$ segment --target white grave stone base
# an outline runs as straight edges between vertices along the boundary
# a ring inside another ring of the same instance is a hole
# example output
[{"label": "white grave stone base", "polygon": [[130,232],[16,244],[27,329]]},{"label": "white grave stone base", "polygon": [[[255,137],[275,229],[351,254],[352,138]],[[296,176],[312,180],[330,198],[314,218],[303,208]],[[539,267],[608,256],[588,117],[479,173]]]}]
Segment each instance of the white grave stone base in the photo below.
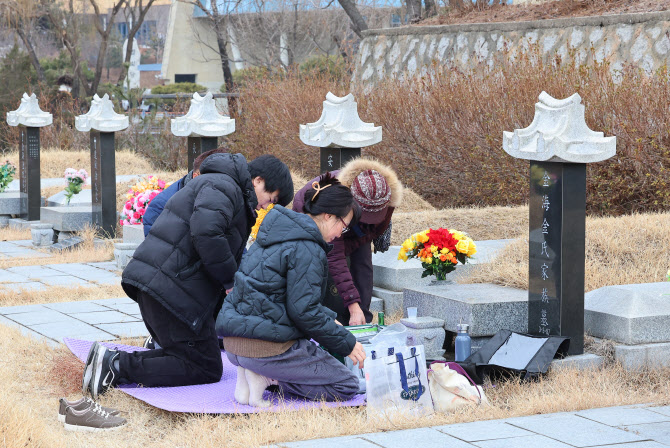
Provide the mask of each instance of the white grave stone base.
[{"label": "white grave stone base", "polygon": [[445,350],[442,348],[445,340],[446,334],[444,328],[445,320],[431,317],[418,317],[414,318],[403,318],[400,322],[407,327],[409,333],[412,340],[411,345],[424,345],[426,357],[428,359],[438,359],[443,358]]},{"label": "white grave stone base", "polygon": [[53,118],[51,113],[45,112],[40,109],[36,96],[33,92],[29,97],[27,93],[24,93],[19,107],[16,111],[7,112],[7,123],[11,126],[17,126],[22,125],[28,127],[44,127],[52,124]]},{"label": "white grave stone base", "polygon": [[129,119],[126,115],[117,114],[114,110],[114,106],[107,93],[101,99],[96,93],[91,104],[91,108],[86,114],[75,117],[75,126],[78,131],[87,132],[94,130],[111,133],[121,131],[125,129],[129,126]]}]

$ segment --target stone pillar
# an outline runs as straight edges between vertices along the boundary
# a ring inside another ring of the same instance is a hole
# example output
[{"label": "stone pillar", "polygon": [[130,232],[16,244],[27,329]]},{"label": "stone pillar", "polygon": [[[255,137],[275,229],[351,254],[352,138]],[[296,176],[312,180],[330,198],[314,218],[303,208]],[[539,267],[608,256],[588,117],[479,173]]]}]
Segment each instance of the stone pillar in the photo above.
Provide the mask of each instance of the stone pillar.
[{"label": "stone pillar", "polygon": [[503,145],[505,151],[513,157],[530,160],[530,190],[528,328],[529,333],[543,336],[556,335],[567,336],[571,338],[569,355],[583,354],[584,316],[585,224],[586,196],[586,164],[606,160],[616,154],[616,137],[604,137],[604,133],[591,131],[585,123],[584,108],[578,93],[564,100],[556,100],[543,91],[535,108],[535,118],[529,127],[511,132],[504,132]]},{"label": "stone pillar", "polygon": [[193,96],[189,110],[186,115],[171,120],[171,130],[175,136],[187,137],[188,166],[189,172],[193,167],[193,161],[202,153],[218,147],[218,137],[228,135],[235,131],[235,120],[220,114],[216,108],[212,93],[208,92],[205,96],[201,96],[196,92]]},{"label": "stone pillar", "polygon": [[382,138],[382,127],[376,127],[371,123],[364,123],[359,117],[355,100],[352,94],[339,98],[329,91],[324,102],[322,114],[318,121],[304,125],[300,125],[300,140],[307,145],[320,147],[320,173],[337,170],[350,160],[361,155],[361,148],[381,142]]},{"label": "stone pillar", "polygon": [[408,332],[411,339],[411,345],[424,345],[425,353],[427,359],[444,359],[444,352],[443,345],[446,337],[446,333],[444,329],[445,321],[434,317],[417,317],[413,318],[403,318],[400,322],[407,327]]},{"label": "stone pillar", "polygon": [[115,113],[112,101],[106,93],[102,99],[96,94],[92,102],[89,113],[76,117],[75,122],[76,129],[82,132],[90,132],[91,152],[92,223],[100,229],[106,237],[115,238],[117,221],[116,216],[116,182],[115,159],[115,132],[122,131],[129,126],[129,117]]},{"label": "stone pillar", "polygon": [[20,130],[19,165],[20,187],[21,195],[27,195],[27,207],[21,210],[21,217],[29,221],[39,221],[40,217],[41,197],[40,172],[40,128],[52,124],[52,114],[45,112],[40,109],[36,95],[24,93],[19,108],[15,111],[7,112],[7,123],[11,126],[19,126]]}]

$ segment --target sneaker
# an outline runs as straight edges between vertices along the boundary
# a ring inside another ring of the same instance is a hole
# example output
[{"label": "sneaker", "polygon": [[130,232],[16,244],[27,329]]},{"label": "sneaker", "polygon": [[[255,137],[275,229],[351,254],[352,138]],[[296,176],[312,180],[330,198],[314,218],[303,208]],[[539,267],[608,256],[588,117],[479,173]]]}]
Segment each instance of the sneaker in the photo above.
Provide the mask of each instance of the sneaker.
[{"label": "sneaker", "polygon": [[114,416],[119,415],[120,411],[110,408],[103,407],[96,403],[88,397],[85,397],[78,400],[70,402],[64,398],[60,398],[59,402],[58,421],[64,424],[65,420],[66,408],[71,407],[78,411],[81,411],[86,409],[92,405],[99,406],[104,411]]},{"label": "sneaker", "polygon": [[144,342],[143,344],[143,348],[149,349],[151,350],[155,349],[155,343],[152,337],[153,336],[148,336]]},{"label": "sneaker", "polygon": [[93,368],[93,363],[95,354],[99,346],[99,342],[94,342],[91,346],[89,350],[85,364],[84,369],[82,380],[82,394],[85,395],[89,385],[92,374]]},{"label": "sneaker", "polygon": [[119,372],[114,366],[114,362],[119,359],[119,354],[118,350],[108,349],[100,344],[95,355],[93,372],[89,386],[93,400],[97,400],[99,395],[103,394],[118,383],[119,379]]},{"label": "sneaker", "polygon": [[75,431],[102,431],[118,429],[128,423],[125,419],[116,415],[112,415],[104,410],[96,403],[92,403],[91,405],[79,411],[73,407],[66,407],[65,412],[64,426],[66,430]]}]

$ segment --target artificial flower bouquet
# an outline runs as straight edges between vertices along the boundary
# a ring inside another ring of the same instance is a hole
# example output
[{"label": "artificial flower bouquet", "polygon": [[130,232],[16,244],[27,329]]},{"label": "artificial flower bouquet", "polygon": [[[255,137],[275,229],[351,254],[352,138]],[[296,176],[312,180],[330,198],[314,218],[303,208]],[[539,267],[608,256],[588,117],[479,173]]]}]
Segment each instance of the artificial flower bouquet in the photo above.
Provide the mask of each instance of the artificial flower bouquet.
[{"label": "artificial flower bouquet", "polygon": [[270,203],[265,209],[261,209],[257,211],[257,218],[255,223],[251,230],[250,237],[254,240],[256,239],[258,231],[263,220],[269,211],[274,207],[274,203]]},{"label": "artificial flower bouquet", "polygon": [[82,169],[77,170],[73,168],[67,168],[64,173],[64,178],[67,182],[67,185],[65,189],[66,204],[70,203],[71,199],[75,194],[79,194],[82,190],[82,186],[86,181],[88,177],[88,174],[86,170]]},{"label": "artificial flower bouquet", "polygon": [[16,172],[16,166],[12,164],[8,159],[0,168],[0,192],[4,192],[5,190],[13,180],[13,177]]},{"label": "artificial flower bouquet", "polygon": [[440,228],[438,229],[429,229],[415,234],[403,242],[398,256],[399,260],[406,261],[411,258],[416,258],[420,260],[424,269],[422,278],[434,274],[438,280],[445,280],[447,274],[453,271],[458,263],[465,264],[476,252],[476,246],[473,240],[464,233],[459,231]]},{"label": "artificial flower bouquet", "polygon": [[170,185],[170,184],[154,176],[147,176],[149,177],[139,182],[129,190],[126,196],[127,200],[121,213],[120,225],[131,225],[142,224],[142,218],[149,204],[156,196]]}]

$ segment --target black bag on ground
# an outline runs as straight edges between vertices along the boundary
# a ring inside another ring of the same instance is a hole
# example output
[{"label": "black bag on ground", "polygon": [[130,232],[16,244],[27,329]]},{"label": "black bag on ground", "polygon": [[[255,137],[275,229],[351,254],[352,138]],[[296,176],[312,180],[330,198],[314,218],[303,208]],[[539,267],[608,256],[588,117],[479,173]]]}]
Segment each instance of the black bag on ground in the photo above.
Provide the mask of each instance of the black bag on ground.
[{"label": "black bag on ground", "polygon": [[471,367],[473,363],[478,377],[482,378],[486,376],[499,378],[503,377],[520,376],[524,380],[532,380],[547,372],[550,364],[554,358],[564,358],[567,354],[570,341],[569,337],[553,336],[544,337],[517,333],[508,330],[500,330],[483,346],[464,361],[461,365]]}]

